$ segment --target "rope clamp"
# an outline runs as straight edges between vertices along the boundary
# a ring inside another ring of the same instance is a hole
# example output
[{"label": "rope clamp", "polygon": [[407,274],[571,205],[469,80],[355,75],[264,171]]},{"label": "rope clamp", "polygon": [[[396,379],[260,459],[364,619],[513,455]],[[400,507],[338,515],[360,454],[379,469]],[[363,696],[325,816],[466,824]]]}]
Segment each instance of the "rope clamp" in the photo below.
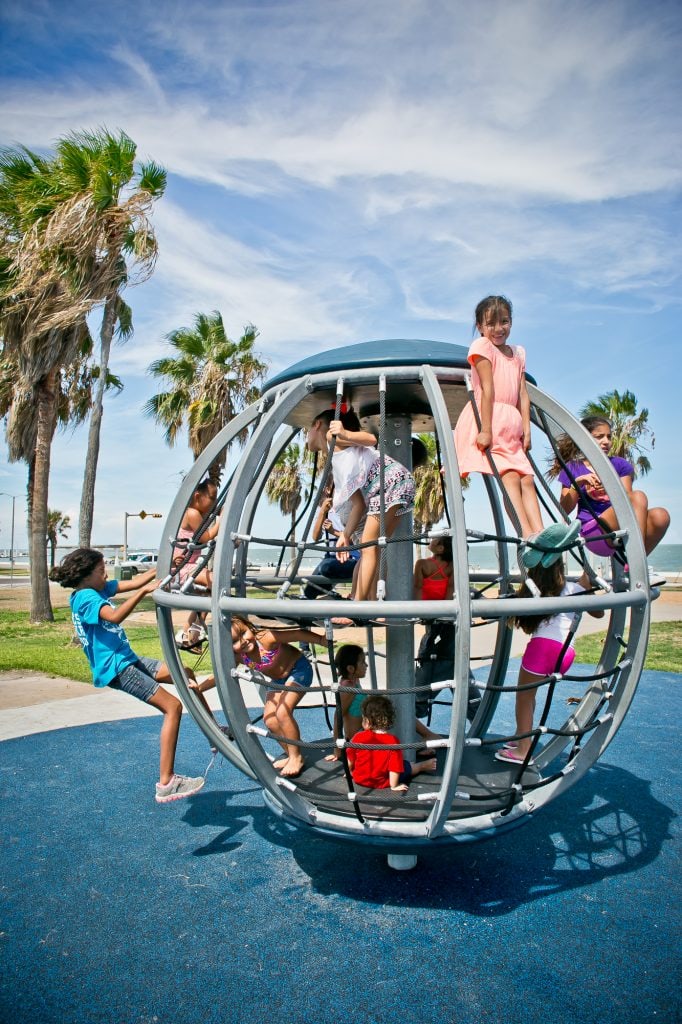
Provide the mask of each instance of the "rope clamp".
[{"label": "rope clamp", "polygon": [[276,781],[276,785],[291,791],[296,791],[297,788],[295,784],[290,780],[281,776],[277,776]]}]

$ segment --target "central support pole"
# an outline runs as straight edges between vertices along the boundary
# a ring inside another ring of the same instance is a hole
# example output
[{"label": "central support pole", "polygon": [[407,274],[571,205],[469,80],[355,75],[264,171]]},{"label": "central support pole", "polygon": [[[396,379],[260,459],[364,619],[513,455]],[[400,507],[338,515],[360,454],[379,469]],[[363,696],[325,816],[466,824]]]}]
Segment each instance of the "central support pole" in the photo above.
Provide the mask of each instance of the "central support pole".
[{"label": "central support pole", "polygon": [[[408,689],[414,686],[414,630],[411,624],[389,622],[386,631],[386,685],[396,711],[394,732],[403,744],[416,741],[415,722],[415,699],[413,693],[391,694],[392,690]],[[387,600],[410,601],[413,596],[413,544],[408,541],[404,543],[393,543],[388,546]],[[411,472],[412,466],[411,421],[410,415],[391,415],[386,417],[386,454],[402,464]],[[388,865],[395,870],[411,870],[417,865],[416,855],[388,854]],[[392,538],[411,538],[413,531],[413,517],[411,512],[401,517]],[[415,761],[415,749],[403,751],[406,760]]]},{"label": "central support pole", "polygon": [[[388,691],[405,689],[414,686],[414,632],[412,624],[394,623],[389,622],[386,631],[386,644],[387,650],[386,675]],[[411,601],[413,596],[413,544],[408,541],[404,543],[391,543],[388,548],[387,598],[392,601]],[[411,441],[411,418],[406,414],[386,416],[386,455],[401,463],[410,471],[412,464]],[[415,704],[414,693],[391,695],[396,712],[394,731],[403,743],[415,742]],[[412,512],[401,517],[392,539],[409,537],[413,534]],[[414,751],[408,750],[404,754],[408,760],[414,760]]]}]

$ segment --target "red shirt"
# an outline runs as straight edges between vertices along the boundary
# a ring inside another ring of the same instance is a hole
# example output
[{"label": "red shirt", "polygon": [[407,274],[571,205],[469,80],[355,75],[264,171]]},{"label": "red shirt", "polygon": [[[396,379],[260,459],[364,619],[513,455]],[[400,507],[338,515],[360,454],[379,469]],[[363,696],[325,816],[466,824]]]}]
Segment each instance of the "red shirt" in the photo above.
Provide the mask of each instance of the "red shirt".
[{"label": "red shirt", "polygon": [[[347,753],[353,779],[359,785],[371,788],[386,788],[390,787],[389,772],[402,772],[404,768],[402,751],[389,749],[385,750],[366,750],[349,747]],[[362,730],[353,736],[352,743],[383,744],[392,745],[400,742],[395,735],[387,733],[380,733],[369,730]]]}]

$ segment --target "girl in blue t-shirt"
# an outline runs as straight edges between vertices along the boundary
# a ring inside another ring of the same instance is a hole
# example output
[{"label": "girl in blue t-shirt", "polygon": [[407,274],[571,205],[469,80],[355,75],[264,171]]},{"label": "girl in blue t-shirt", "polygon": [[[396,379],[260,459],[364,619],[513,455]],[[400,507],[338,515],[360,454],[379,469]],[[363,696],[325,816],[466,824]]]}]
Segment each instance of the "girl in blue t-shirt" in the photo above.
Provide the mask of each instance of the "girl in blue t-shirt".
[{"label": "girl in blue t-shirt", "polygon": [[[562,487],[560,503],[567,515],[578,505],[578,517],[581,522],[581,535],[585,538],[588,548],[597,554],[609,556],[614,546],[602,538],[604,532],[620,528],[615,512],[598,476],[589,462],[569,437],[559,439],[559,451],[569,471],[563,469],[557,474]],[[669,513],[662,507],[649,508],[648,499],[643,491],[633,489],[634,468],[631,462],[618,456],[610,456],[611,464],[620,478],[629,499],[642,534],[647,555],[660,543],[668,528],[670,521]],[[598,416],[591,416],[580,421],[605,454],[609,455],[612,442],[612,429],[609,420]],[[664,577],[657,582],[665,582]]]},{"label": "girl in blue t-shirt", "polygon": [[[145,596],[158,587],[154,569],[125,581],[108,580],[104,557],[100,551],[81,547],[67,555],[58,567],[51,569],[50,578],[66,588],[73,588],[70,604],[75,631],[90,665],[95,687],[107,686],[124,691],[161,711],[164,717],[160,737],[160,775],[154,799],[162,804],[190,796],[202,789],[204,777],[192,778],[176,774],[174,770],[174,760],[182,712],[182,703],[160,684],[172,684],[172,677],[165,663],[155,659],[138,657],[132,649],[121,624]],[[131,594],[118,607],[112,603],[111,597],[125,593]],[[196,687],[194,672],[185,667],[191,686]]]}]

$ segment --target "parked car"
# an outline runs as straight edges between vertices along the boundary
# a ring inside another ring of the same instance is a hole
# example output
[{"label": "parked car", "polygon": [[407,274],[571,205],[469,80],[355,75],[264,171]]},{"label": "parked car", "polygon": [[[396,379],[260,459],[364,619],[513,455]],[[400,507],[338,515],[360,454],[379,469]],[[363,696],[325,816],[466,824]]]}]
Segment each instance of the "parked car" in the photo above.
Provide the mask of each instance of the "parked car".
[{"label": "parked car", "polygon": [[145,572],[157,566],[157,555],[152,552],[129,552],[127,560],[121,562],[121,568],[126,568],[132,570],[133,575]]}]

